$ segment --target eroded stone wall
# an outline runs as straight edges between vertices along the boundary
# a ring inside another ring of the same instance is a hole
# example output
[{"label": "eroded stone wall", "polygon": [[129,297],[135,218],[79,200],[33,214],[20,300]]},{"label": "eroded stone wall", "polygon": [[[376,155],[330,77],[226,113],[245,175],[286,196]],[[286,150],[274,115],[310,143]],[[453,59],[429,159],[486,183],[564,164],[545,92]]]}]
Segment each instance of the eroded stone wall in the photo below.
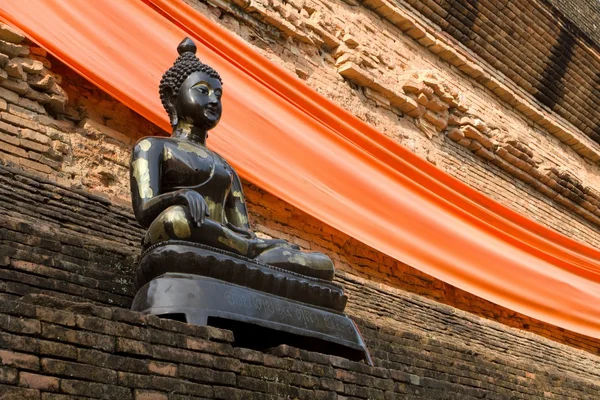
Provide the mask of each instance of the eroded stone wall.
[{"label": "eroded stone wall", "polygon": [[84,398],[153,400],[206,399],[447,399],[531,399],[548,398],[591,399],[600,395],[598,342],[575,335],[570,346],[484,318],[396,288],[346,272],[337,272],[336,281],[344,285],[350,299],[346,311],[358,324],[374,360],[374,367],[340,358],[283,346],[257,351],[237,346],[230,331],[194,326],[128,311],[134,293],[130,273],[142,231],[134,222],[132,213],[84,191],[69,190],[18,169],[0,168],[1,185],[11,188],[0,193],[0,396],[4,399],[29,399],[60,400]]}]

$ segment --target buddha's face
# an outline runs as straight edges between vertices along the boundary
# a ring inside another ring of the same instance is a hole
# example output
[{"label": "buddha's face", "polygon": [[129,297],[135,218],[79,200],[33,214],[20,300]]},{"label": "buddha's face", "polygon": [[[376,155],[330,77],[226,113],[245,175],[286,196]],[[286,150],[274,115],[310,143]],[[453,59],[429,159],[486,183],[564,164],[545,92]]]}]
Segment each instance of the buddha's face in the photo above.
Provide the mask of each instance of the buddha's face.
[{"label": "buddha's face", "polygon": [[178,93],[175,104],[178,119],[181,121],[191,122],[195,127],[209,131],[216,126],[220,120],[222,109],[221,103],[222,89],[221,83],[216,79],[202,72],[193,72],[183,83]]}]

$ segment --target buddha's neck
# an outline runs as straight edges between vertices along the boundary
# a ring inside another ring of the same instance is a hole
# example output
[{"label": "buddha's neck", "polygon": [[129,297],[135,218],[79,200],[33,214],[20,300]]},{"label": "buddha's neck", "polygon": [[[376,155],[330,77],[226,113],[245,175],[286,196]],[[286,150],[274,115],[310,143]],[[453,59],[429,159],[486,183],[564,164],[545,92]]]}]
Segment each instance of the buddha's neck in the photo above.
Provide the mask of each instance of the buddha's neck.
[{"label": "buddha's neck", "polygon": [[203,146],[206,146],[207,131],[198,128],[194,126],[190,123],[183,121],[177,124],[177,125],[173,130],[172,136],[190,141]]}]

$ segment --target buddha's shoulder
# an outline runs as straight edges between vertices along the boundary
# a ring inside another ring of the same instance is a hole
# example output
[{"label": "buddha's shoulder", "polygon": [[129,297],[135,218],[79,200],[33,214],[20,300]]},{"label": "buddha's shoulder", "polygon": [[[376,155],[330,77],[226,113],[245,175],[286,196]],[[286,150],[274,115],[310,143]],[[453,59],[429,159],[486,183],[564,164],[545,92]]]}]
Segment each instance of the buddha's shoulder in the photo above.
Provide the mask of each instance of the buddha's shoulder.
[{"label": "buddha's shoulder", "polygon": [[146,152],[151,150],[149,149],[159,150],[163,149],[171,144],[176,144],[175,139],[168,137],[150,136],[139,139],[134,146],[133,149],[134,152]]}]

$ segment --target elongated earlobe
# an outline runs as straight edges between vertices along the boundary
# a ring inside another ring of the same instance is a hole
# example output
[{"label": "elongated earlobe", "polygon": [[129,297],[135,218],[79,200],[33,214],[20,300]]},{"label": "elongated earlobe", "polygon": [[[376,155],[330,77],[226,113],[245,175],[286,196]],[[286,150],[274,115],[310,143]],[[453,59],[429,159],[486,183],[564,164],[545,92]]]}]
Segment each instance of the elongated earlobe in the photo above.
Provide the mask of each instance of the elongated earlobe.
[{"label": "elongated earlobe", "polygon": [[178,117],[176,108],[175,103],[175,95],[173,89],[168,86],[165,90],[165,99],[164,99],[170,120],[171,127],[175,127],[178,123]]}]

